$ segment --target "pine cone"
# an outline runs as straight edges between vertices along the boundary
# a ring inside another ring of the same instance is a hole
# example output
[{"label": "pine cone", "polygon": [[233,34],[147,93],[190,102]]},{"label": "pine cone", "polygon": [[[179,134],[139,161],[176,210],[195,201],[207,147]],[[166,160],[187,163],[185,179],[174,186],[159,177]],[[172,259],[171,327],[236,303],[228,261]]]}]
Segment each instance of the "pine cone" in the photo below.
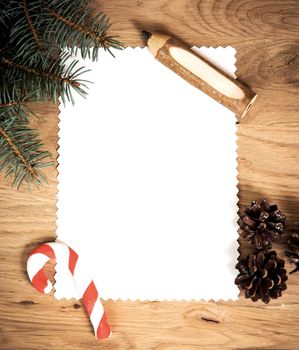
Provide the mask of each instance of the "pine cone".
[{"label": "pine cone", "polygon": [[[298,229],[295,229],[291,231],[291,234],[289,238],[288,239],[288,243],[291,249],[295,250],[299,250],[299,226]],[[298,226],[298,223],[296,223],[296,226]]]},{"label": "pine cone", "polygon": [[289,257],[290,262],[296,265],[295,269],[291,271],[290,270],[290,274],[294,273],[298,271],[299,271],[299,254],[297,253],[292,252],[288,251],[286,251],[285,254],[288,258]]},{"label": "pine cone", "polygon": [[267,250],[272,248],[272,242],[278,241],[283,233],[286,226],[285,221],[285,217],[278,209],[277,205],[272,205],[270,206],[266,200],[262,200],[259,204],[255,201],[252,201],[251,205],[244,208],[244,214],[241,218],[240,222],[240,226],[243,231],[241,235],[244,239],[248,240],[253,244],[259,249],[265,249]]},{"label": "pine cone", "polygon": [[[290,248],[293,251],[286,251],[285,254],[288,258],[289,257],[290,262],[296,265],[295,269],[290,272],[290,274],[294,273],[298,271],[299,271],[299,232],[297,229],[292,231],[291,235],[288,240],[288,244]],[[297,222],[295,226],[299,226]]]},{"label": "pine cone", "polygon": [[240,288],[245,290],[245,297],[250,299],[255,302],[260,299],[266,304],[270,301],[271,298],[275,299],[281,296],[283,291],[287,288],[286,282],[288,278],[284,266],[285,263],[283,259],[280,259],[275,251],[259,251],[257,254],[249,255],[244,259],[240,260],[236,267],[240,272],[235,280],[235,284],[239,286]]}]

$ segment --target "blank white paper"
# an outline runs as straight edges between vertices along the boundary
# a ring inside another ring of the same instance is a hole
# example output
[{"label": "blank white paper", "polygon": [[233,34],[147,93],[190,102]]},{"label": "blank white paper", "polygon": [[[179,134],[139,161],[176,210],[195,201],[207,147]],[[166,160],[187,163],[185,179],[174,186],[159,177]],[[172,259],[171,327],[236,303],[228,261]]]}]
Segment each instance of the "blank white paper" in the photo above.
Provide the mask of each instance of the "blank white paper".
[{"label": "blank white paper", "polygon": [[[86,100],[76,95],[76,106],[60,104],[57,222],[57,239],[69,245],[84,259],[88,273],[92,274],[100,294],[104,299],[143,300],[199,300],[238,299],[239,290],[234,283],[238,255],[237,212],[237,173],[236,118],[233,113],[188,83],[157,61],[146,48],[128,48],[115,53],[116,59],[103,51],[98,62],[79,59],[81,64],[92,70],[85,75],[87,80],[93,81]],[[196,49],[233,76],[235,71],[235,51],[232,47],[206,48]],[[62,275],[57,272],[55,289],[57,298],[75,296],[70,284],[64,284]]]}]

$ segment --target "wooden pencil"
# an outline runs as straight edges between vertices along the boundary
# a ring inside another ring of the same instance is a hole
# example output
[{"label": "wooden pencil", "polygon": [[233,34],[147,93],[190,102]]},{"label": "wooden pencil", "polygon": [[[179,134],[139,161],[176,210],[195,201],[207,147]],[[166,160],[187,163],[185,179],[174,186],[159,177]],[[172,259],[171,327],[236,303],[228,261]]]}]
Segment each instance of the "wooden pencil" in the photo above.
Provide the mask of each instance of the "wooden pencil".
[{"label": "wooden pencil", "polygon": [[193,85],[201,90],[234,112],[238,118],[242,118],[248,111],[251,106],[254,102],[257,96],[250,88],[240,81],[230,76],[219,68],[194,51],[187,45],[178,39],[168,36],[157,34],[153,34],[143,30],[142,35],[146,39],[149,49],[155,58]]}]

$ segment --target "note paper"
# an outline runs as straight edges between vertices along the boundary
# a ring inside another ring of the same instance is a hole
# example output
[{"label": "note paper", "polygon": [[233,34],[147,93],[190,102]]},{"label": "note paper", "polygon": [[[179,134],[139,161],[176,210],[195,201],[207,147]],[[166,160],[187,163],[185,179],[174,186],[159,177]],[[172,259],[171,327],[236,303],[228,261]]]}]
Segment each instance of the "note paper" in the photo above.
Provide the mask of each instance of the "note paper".
[{"label": "note paper", "polygon": [[[87,99],[75,96],[76,106],[60,104],[58,185],[57,238],[72,247],[86,261],[86,269],[92,276],[103,299],[142,300],[225,300],[238,298],[239,290],[234,284],[238,254],[237,213],[237,156],[236,117],[232,112],[194,87],[156,60],[146,48],[128,48],[115,52],[116,58],[102,51],[98,62],[80,59],[80,64],[92,70],[85,75],[86,80],[92,81]],[[235,70],[235,51],[232,47],[207,48],[193,48],[234,77]],[[57,298],[75,296],[71,283],[64,283],[58,269],[55,288]]]}]

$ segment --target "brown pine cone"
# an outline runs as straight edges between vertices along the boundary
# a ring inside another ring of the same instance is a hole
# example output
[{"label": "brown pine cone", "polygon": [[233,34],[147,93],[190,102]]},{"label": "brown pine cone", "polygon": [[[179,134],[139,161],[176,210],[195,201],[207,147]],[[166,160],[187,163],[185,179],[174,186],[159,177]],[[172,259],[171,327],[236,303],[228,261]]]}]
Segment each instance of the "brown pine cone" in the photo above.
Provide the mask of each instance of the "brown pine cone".
[{"label": "brown pine cone", "polygon": [[244,208],[244,213],[240,220],[240,226],[242,230],[241,236],[245,239],[249,241],[253,244],[259,249],[265,249],[267,250],[272,248],[272,242],[277,242],[280,238],[281,234],[283,234],[286,226],[285,221],[285,217],[278,209],[277,205],[269,205],[266,200],[262,200],[259,204],[255,201],[252,201],[251,205]]},{"label": "brown pine cone", "polygon": [[296,229],[292,230],[291,233],[290,237],[288,239],[288,243],[291,249],[295,250],[299,250],[299,225],[297,222],[296,224]]},{"label": "brown pine cone", "polygon": [[286,251],[285,254],[288,258],[289,257],[290,262],[296,265],[295,269],[291,271],[290,270],[290,274],[294,273],[298,271],[299,271],[299,254],[297,253],[292,252],[288,251]]},{"label": "brown pine cone", "polygon": [[[288,240],[288,244],[290,248],[293,251],[286,251],[285,254],[289,259],[291,263],[295,264],[295,269],[290,272],[290,274],[294,273],[298,271],[299,271],[299,233],[298,229],[294,230],[293,230]],[[299,227],[298,223],[296,223],[296,226]]]},{"label": "brown pine cone", "polygon": [[235,283],[240,288],[245,290],[245,297],[250,299],[255,302],[260,299],[266,304],[269,303],[270,299],[275,299],[281,296],[283,291],[287,289],[286,282],[288,278],[284,266],[285,263],[283,259],[280,259],[275,251],[259,251],[257,254],[249,255],[244,259],[240,260],[236,267],[240,272],[236,278]]}]

